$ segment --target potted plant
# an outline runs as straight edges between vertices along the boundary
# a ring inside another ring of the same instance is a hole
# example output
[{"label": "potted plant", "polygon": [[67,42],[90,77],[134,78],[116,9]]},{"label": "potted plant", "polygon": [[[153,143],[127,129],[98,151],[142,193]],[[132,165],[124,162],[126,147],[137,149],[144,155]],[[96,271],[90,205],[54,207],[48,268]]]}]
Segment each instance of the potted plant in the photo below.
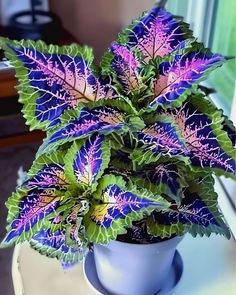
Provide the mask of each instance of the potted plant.
[{"label": "potted plant", "polygon": [[7,57],[16,70],[18,82],[19,101],[23,104],[23,114],[31,130],[40,129],[47,132],[47,136],[36,155],[35,160],[22,185],[18,187],[6,203],[9,212],[7,232],[1,246],[10,246],[25,241],[42,254],[59,259],[65,268],[80,261],[92,243],[94,247],[96,267],[101,282],[108,291],[117,294],[153,294],[158,291],[168,275],[177,243],[187,231],[194,236],[199,235],[221,234],[230,237],[230,232],[218,207],[213,174],[235,178],[235,167],[234,130],[231,123],[203,92],[199,84],[211,70],[223,64],[225,57],[211,52],[193,38],[187,24],[177,20],[163,8],[155,7],[122,32],[105,54],[99,67],[94,64],[92,50],[86,46],[82,47],[75,44],[68,46],[47,45],[41,41],[34,42],[30,40],[14,41],[4,38],[0,41]]}]

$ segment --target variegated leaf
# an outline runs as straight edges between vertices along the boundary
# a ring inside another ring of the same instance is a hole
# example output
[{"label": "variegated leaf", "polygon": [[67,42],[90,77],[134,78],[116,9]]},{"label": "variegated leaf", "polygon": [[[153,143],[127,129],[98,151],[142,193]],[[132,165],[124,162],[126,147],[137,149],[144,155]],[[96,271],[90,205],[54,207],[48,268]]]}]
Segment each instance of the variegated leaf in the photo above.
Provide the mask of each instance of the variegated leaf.
[{"label": "variegated leaf", "polygon": [[33,165],[27,175],[27,178],[22,185],[23,187],[34,188],[39,189],[54,188],[58,190],[66,190],[69,184],[66,178],[64,168],[64,154],[56,152],[48,156],[44,155],[35,160]]},{"label": "variegated leaf", "polygon": [[206,74],[217,66],[221,66],[224,60],[223,56],[217,54],[213,54],[209,51],[207,51],[201,47],[198,48],[197,45],[189,51],[183,54],[179,55],[175,55],[174,59],[168,62],[164,62],[159,65],[158,77],[154,83],[154,99],[150,102],[150,107],[155,107],[155,109],[158,105],[165,106],[171,106],[171,107],[180,105],[183,100],[187,98],[187,96],[192,89],[192,86],[202,80]]},{"label": "variegated leaf", "polygon": [[67,245],[66,240],[66,229],[57,230],[53,232],[49,229],[42,229],[33,236],[30,242],[31,247],[38,251],[40,253],[52,258],[57,258],[65,269],[81,261],[83,257],[85,252],[85,248],[86,244],[84,244],[82,239],[79,237],[78,232],[72,231],[70,236],[74,241],[73,245]]},{"label": "variegated leaf", "polygon": [[117,235],[126,232],[125,227],[130,227],[133,221],[142,219],[144,215],[149,214],[154,210],[160,210],[168,207],[169,203],[159,195],[155,195],[152,193],[145,190],[136,190],[135,185],[130,188],[126,188],[125,182],[123,181],[121,177],[116,177],[112,175],[106,175],[100,182],[98,190],[96,192],[96,196],[100,203],[92,205],[88,213],[84,216],[86,230],[89,241],[98,243],[106,243],[111,239],[115,239]]},{"label": "variegated leaf", "polygon": [[192,188],[190,183],[190,189],[185,189],[185,196],[180,205],[173,205],[164,213],[159,214],[158,212],[153,213],[151,217],[149,217],[148,224],[150,233],[156,236],[165,237],[169,237],[174,234],[182,235],[186,232],[190,232],[194,237],[198,234],[202,236],[205,235],[209,236],[212,233],[222,234],[229,238],[230,237],[230,233],[222,218],[222,215],[218,209],[217,200],[217,195],[214,191],[214,187],[213,186],[214,182],[210,177],[197,183],[195,182]]},{"label": "variegated leaf", "polygon": [[24,105],[23,111],[28,123],[32,129],[46,129],[48,125],[53,125],[53,122],[57,122],[57,118],[66,110],[75,108],[82,102],[84,103],[96,101],[102,99],[110,99],[114,97],[115,93],[111,86],[109,78],[104,80],[96,76],[92,70],[92,51],[88,48],[75,45],[59,47],[53,45],[47,46],[44,42],[22,41],[11,41],[7,39],[1,39],[1,44],[5,49],[7,57],[15,67],[17,77],[20,83],[19,89],[20,93],[20,100]]},{"label": "variegated leaf", "polygon": [[232,146],[231,140],[228,137],[227,133],[222,130],[223,126],[222,122],[224,119],[221,112],[216,109],[216,107],[206,100],[200,95],[191,97],[190,102],[186,102],[179,108],[163,111],[169,118],[172,118],[175,123],[179,128],[181,136],[185,140],[190,160],[195,169],[202,168],[206,169],[208,168],[220,174],[225,174],[232,177],[235,177],[236,169],[236,150]]},{"label": "variegated leaf", "polygon": [[86,247],[88,246],[87,242],[85,238],[84,226],[82,224],[82,217],[88,210],[88,201],[74,197],[75,198],[68,198],[68,200],[57,209],[52,217],[42,229],[41,229],[31,238],[30,243],[31,247],[38,251],[40,253],[52,258],[57,258],[60,262],[62,264],[63,268],[67,268],[79,262],[83,257],[86,251]]},{"label": "variegated leaf", "polygon": [[120,45],[117,43],[113,43],[110,49],[113,55],[111,62],[111,66],[116,74],[118,80],[122,86],[122,91],[127,95],[130,93],[137,93],[142,91],[146,88],[142,80],[141,72],[141,64],[138,58],[134,54],[128,47],[124,45]]},{"label": "variegated leaf", "polygon": [[110,159],[110,148],[108,144],[105,140],[104,135],[100,135],[95,133],[88,139],[84,142],[75,142],[69,151],[65,159],[66,165],[66,172],[68,176],[72,183],[82,187],[83,188],[90,188],[92,191],[96,189],[97,181],[107,167]]},{"label": "variegated leaf", "polygon": [[56,148],[61,145],[65,143],[70,142],[82,138],[87,137],[91,134],[97,132],[106,134],[111,132],[115,132],[120,133],[126,132],[125,119],[125,113],[123,113],[117,109],[105,106],[101,106],[91,110],[84,108],[77,114],[73,115],[73,117],[65,115],[65,117],[63,120],[67,123],[63,123],[50,134],[39,151],[39,154],[43,152],[44,153]]},{"label": "variegated leaf", "polygon": [[66,193],[65,196],[64,201],[62,201],[59,207],[57,207],[54,213],[50,218],[50,219],[47,223],[47,228],[51,228],[51,231],[55,231],[55,230],[76,225],[77,227],[81,227],[82,225],[82,217],[88,212],[89,208],[89,202],[88,200],[81,197],[81,192],[72,189]]},{"label": "variegated leaf", "polygon": [[137,137],[138,141],[147,147],[146,149],[144,146],[144,150],[151,150],[155,154],[172,156],[177,155],[183,155],[183,156],[188,154],[185,142],[184,141],[179,132],[178,128],[176,128],[169,119],[162,117],[159,121],[153,124],[148,126],[140,132],[137,132]]},{"label": "variegated leaf", "polygon": [[[184,180],[184,172],[176,163],[168,162],[162,162],[164,163],[159,163],[154,166],[154,165],[143,166],[141,169],[136,171],[131,174],[132,180],[137,184],[141,184],[144,187],[150,190],[154,190],[162,195],[164,193],[179,203],[180,203],[183,197],[183,187],[187,187],[187,183]],[[132,176],[133,174],[134,178]]]},{"label": "variegated leaf", "polygon": [[11,198],[7,202],[7,206],[9,211],[8,220],[7,234],[2,243],[4,245],[10,245],[14,243],[19,242],[23,240],[29,240],[33,236],[34,232],[34,228],[36,225],[38,230],[41,227],[49,215],[55,211],[58,207],[63,197],[59,192],[51,189],[46,189],[44,190],[34,190],[28,191],[24,190],[20,190],[13,194]]},{"label": "variegated leaf", "polygon": [[124,32],[125,36],[121,36],[120,40],[126,42],[130,48],[134,48],[143,54],[145,63],[148,63],[151,59],[155,59],[157,57],[162,57],[171,53],[177,49],[184,47],[185,43],[184,40],[188,39],[192,35],[187,25],[176,19],[168,12],[164,8],[154,7],[151,11],[147,13],[140,19],[134,22],[134,25],[129,28]]}]

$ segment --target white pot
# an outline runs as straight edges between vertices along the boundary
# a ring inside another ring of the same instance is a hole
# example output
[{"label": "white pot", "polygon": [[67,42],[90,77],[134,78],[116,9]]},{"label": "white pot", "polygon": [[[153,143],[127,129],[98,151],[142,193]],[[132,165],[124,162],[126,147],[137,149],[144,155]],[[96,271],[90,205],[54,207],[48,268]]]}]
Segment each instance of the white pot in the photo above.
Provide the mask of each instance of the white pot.
[{"label": "white pot", "polygon": [[177,244],[181,241],[183,237],[174,237],[174,238],[161,242],[150,244],[133,244],[116,241],[111,241],[108,245],[94,244],[94,255],[97,274],[100,282],[107,291],[115,295],[152,295],[160,290],[165,280],[168,279],[168,275],[170,272]]}]

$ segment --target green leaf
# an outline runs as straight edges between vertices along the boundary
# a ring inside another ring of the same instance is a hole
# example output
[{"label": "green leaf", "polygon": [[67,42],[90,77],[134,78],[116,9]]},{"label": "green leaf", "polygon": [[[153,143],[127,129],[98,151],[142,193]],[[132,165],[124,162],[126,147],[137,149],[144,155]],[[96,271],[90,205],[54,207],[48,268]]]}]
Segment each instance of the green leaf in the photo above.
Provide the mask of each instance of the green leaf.
[{"label": "green leaf", "polygon": [[143,164],[148,164],[156,162],[161,156],[161,154],[154,154],[151,150],[138,148],[137,149],[133,149],[135,150],[130,154],[130,158],[133,162],[135,166],[136,164],[140,166],[145,165]]},{"label": "green leaf", "polygon": [[139,130],[144,128],[145,127],[145,123],[144,123],[143,119],[136,115],[137,116],[131,116],[129,120],[129,128],[131,132],[135,132]]}]

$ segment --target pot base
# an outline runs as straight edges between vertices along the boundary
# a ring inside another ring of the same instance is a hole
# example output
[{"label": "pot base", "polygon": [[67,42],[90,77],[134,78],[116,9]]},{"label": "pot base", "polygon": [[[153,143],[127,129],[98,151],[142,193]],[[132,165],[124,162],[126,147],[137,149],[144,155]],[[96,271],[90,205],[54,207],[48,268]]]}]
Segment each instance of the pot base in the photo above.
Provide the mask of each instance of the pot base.
[{"label": "pot base", "polygon": [[[170,295],[175,291],[181,280],[181,279],[183,272],[183,262],[181,257],[178,251],[176,250],[173,261],[170,273],[163,287],[155,294],[153,295]],[[107,292],[101,284],[98,278],[95,265],[94,256],[92,252],[90,252],[86,255],[83,266],[83,270],[86,281],[90,287],[95,293],[96,294],[107,295],[111,295],[113,294]],[[152,295],[154,294],[149,294]]]}]

